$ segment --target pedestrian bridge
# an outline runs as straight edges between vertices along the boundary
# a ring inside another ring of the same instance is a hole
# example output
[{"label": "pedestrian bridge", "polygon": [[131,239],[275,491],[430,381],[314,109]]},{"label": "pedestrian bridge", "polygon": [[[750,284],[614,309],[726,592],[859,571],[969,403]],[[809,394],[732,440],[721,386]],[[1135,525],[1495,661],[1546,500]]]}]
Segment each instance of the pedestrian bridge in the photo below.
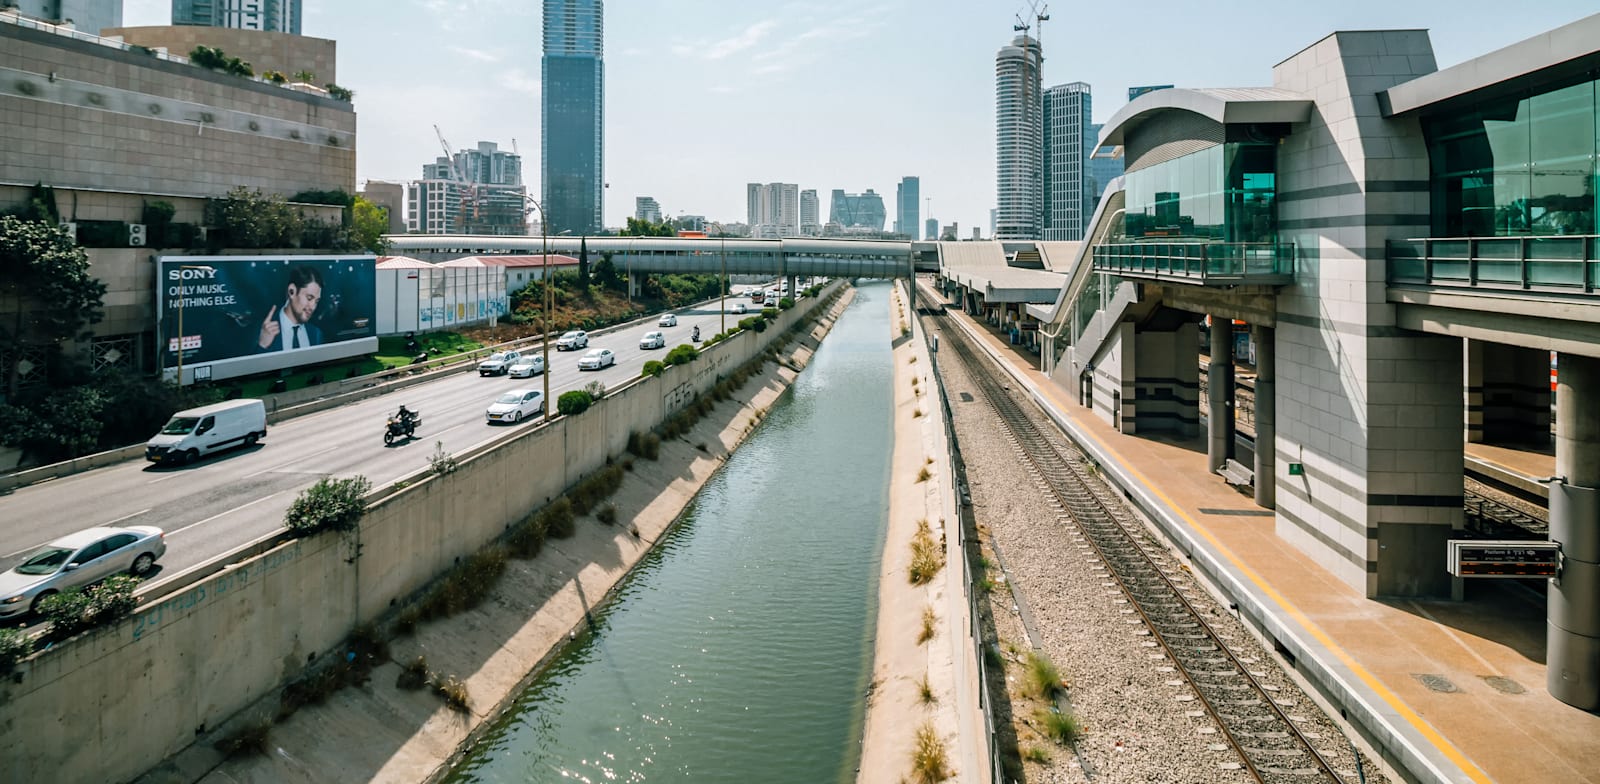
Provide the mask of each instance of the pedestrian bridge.
[{"label": "pedestrian bridge", "polygon": [[615,266],[630,273],[708,274],[752,274],[778,276],[818,276],[852,278],[910,278],[915,264],[925,269],[937,269],[941,242],[808,238],[764,239],[691,237],[571,237],[436,235],[393,235],[388,238],[392,252],[435,262],[477,255],[559,253],[576,257],[583,245],[593,260],[610,253]]}]

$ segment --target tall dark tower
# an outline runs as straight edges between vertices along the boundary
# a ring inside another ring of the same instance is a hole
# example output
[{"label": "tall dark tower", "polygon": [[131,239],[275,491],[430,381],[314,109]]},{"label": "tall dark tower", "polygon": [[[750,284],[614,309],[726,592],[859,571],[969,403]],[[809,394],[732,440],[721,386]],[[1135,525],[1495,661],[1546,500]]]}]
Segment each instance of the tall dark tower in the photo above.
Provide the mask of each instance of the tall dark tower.
[{"label": "tall dark tower", "polygon": [[543,0],[541,179],[542,199],[549,233],[594,234],[603,227],[603,0]]}]

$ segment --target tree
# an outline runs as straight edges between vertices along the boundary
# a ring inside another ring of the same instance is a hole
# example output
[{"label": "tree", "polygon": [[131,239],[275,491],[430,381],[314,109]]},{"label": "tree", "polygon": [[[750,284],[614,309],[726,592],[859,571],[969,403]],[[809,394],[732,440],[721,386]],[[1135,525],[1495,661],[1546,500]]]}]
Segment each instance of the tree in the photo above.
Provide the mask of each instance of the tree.
[{"label": "tree", "polygon": [[580,249],[578,271],[578,284],[580,293],[588,288],[590,281],[590,274],[586,241],[586,237],[580,238]]},{"label": "tree", "polygon": [[671,237],[678,235],[671,220],[664,220],[660,222],[654,222],[633,217],[628,217],[626,226],[622,232],[623,236],[656,236]]},{"label": "tree", "polygon": [[603,254],[601,258],[594,266],[592,274],[594,283],[604,288],[616,291],[624,290],[624,278],[615,265],[610,252]]},{"label": "tree", "polygon": [[389,243],[383,236],[388,233],[389,224],[387,210],[361,196],[357,195],[351,207],[351,229],[354,241],[363,248],[376,254],[383,255],[388,251]]},{"label": "tree", "polygon": [[207,223],[224,228],[226,244],[238,248],[251,249],[292,247],[304,229],[304,220],[297,211],[290,206],[281,194],[266,194],[239,186],[232,189],[224,198],[208,200],[206,208]]},{"label": "tree", "polygon": [[15,398],[25,360],[24,348],[44,346],[59,348],[61,342],[87,336],[86,328],[102,320],[105,284],[92,276],[87,255],[59,228],[42,221],[26,221],[13,216],[0,216],[0,358],[4,360],[5,388],[9,398]]},{"label": "tree", "polygon": [[317,76],[314,72],[307,70],[301,70],[293,73],[293,79],[297,82],[310,84],[315,82]]}]

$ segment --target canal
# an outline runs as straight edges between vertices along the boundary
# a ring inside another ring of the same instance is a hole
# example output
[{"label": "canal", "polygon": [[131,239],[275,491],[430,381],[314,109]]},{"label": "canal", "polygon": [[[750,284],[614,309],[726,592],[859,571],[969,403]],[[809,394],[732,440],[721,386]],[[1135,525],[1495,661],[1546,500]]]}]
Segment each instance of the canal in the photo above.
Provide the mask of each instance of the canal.
[{"label": "canal", "polygon": [[451,773],[452,782],[848,782],[854,779],[871,670],[878,569],[886,520],[892,416],[888,283],[864,284],[808,366],[760,425],[703,489],[676,526],[620,586],[614,600],[594,614],[592,629],[569,644]]}]

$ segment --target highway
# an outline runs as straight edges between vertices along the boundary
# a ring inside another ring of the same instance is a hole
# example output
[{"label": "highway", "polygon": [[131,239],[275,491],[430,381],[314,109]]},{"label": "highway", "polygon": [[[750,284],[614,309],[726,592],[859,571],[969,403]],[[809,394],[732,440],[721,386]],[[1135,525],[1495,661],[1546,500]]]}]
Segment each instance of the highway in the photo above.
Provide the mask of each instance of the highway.
[{"label": "highway", "polygon": [[[365,476],[378,486],[426,467],[438,441],[452,455],[502,434],[507,427],[532,427],[541,419],[536,417],[514,426],[486,424],[485,408],[507,389],[543,387],[543,378],[480,377],[475,371],[448,374],[420,384],[270,426],[267,438],[258,446],[224,452],[193,465],[165,469],[138,459],[25,487],[0,499],[0,570],[8,569],[35,548],[68,533],[98,525],[154,525],[166,530],[168,549],[151,581],[158,581],[282,527],[283,515],[299,492],[323,476]],[[707,338],[721,329],[716,301],[678,311],[677,327],[656,327],[656,315],[590,335],[589,348],[609,348],[617,355],[616,365],[597,371],[577,371],[577,360],[585,351],[558,352],[551,346],[550,406],[562,392],[599,380],[613,387],[639,376],[647,359],[661,359],[672,347],[689,342],[695,324]],[[385,447],[381,439],[386,418],[402,403],[422,416],[416,439]],[[753,314],[760,310],[743,294],[748,287],[736,287],[740,296],[727,297],[729,329],[746,316],[732,312],[735,303],[745,302]],[[641,350],[638,341],[645,332],[658,329],[666,333],[667,349]]]}]

